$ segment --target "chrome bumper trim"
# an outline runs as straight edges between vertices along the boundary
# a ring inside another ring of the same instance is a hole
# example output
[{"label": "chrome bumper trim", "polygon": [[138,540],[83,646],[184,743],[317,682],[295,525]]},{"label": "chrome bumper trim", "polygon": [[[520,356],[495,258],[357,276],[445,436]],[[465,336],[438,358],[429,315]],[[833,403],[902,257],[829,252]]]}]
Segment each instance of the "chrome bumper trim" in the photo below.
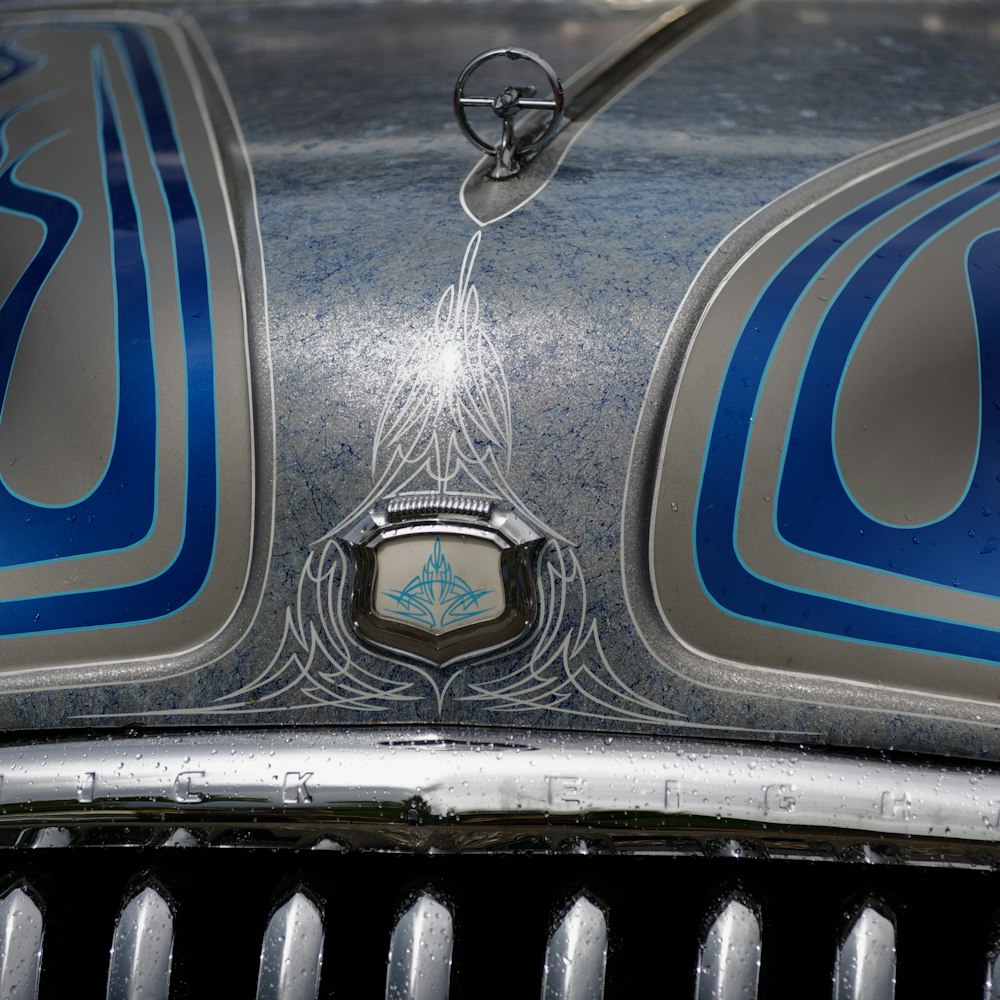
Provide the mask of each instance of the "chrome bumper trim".
[{"label": "chrome bumper trim", "polygon": [[690,740],[472,731],[381,729],[362,730],[256,731],[177,733],[24,744],[0,748],[0,829],[80,828],[90,824],[169,824],[194,834],[202,825],[240,823],[299,829],[308,824],[334,839],[360,827],[402,848],[492,846],[498,833],[544,836],[556,828],[576,831],[578,851],[610,837],[620,849],[639,850],[652,838],[697,835],[723,842],[723,854],[745,851],[744,842],[823,837],[831,843],[913,842],[912,837],[987,853],[1000,849],[1000,771],[993,767],[883,759],[825,751]]}]

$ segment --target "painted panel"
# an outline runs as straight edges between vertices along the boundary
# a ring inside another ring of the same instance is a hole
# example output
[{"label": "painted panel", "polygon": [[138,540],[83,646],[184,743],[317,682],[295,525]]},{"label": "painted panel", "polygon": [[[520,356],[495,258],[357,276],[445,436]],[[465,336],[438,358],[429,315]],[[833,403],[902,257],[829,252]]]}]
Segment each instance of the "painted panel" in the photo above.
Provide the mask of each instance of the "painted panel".
[{"label": "painted panel", "polygon": [[705,654],[738,662],[991,699],[996,691],[995,664],[1000,662],[1000,590],[993,513],[1000,510],[1000,431],[996,338],[1000,323],[1000,117],[995,109],[959,125],[927,132],[884,165],[858,175],[858,164],[827,174],[813,203],[750,250],[728,275],[696,328],[672,407],[655,505],[652,557],[655,586],[666,621],[681,640]]},{"label": "painted panel", "polygon": [[89,18],[8,22],[0,32],[0,215],[10,252],[0,273],[0,656],[5,668],[161,656],[186,650],[216,635],[228,623],[243,593],[254,536],[253,442],[243,284],[230,207],[214,137],[183,35],[166,19],[143,17],[110,22]]}]

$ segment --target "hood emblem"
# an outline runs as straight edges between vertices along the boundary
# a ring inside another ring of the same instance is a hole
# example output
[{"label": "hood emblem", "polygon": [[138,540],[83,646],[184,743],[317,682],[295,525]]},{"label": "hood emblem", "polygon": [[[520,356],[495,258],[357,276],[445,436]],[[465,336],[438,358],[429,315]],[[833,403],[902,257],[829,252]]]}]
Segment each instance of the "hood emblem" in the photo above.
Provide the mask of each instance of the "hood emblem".
[{"label": "hood emblem", "polygon": [[[554,137],[561,122],[564,97],[562,85],[551,66],[537,55],[525,49],[507,47],[486,51],[475,57],[462,71],[455,85],[454,108],[461,128],[472,143],[496,159],[488,175],[494,179],[506,179],[516,176],[525,164]],[[532,85],[508,85],[494,97],[465,97],[465,87],[471,76],[485,64],[500,57],[512,60],[523,60],[540,69],[546,80],[552,96],[545,98],[535,98],[536,87]],[[500,141],[494,144],[487,141],[468,123],[467,108],[489,108],[502,122]],[[547,123],[544,116],[536,123],[537,115],[527,120],[530,124],[526,134],[519,138],[515,136],[514,120],[519,113],[525,111],[551,112]]]},{"label": "hood emblem", "polygon": [[341,539],[354,562],[350,607],[351,624],[359,638],[368,645],[408,655],[438,665],[511,647],[528,634],[537,617],[533,561],[544,539],[513,513],[486,499],[432,494],[398,497],[371,511]]}]

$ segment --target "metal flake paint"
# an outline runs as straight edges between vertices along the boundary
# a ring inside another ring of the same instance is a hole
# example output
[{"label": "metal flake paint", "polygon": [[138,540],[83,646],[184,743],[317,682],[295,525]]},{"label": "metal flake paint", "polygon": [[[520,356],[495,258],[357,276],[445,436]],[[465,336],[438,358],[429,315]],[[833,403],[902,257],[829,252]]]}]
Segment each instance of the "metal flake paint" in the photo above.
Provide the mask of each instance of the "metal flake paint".
[{"label": "metal flake paint", "polygon": [[[169,22],[129,19],[176,38],[192,73],[167,85],[203,92],[183,119],[212,121],[232,222],[204,227],[208,238],[235,230],[242,261],[254,408],[255,528],[247,597],[218,636],[174,654],[118,653],[114,642],[133,625],[76,633],[72,641],[100,639],[76,654],[81,670],[34,669],[0,674],[0,721],[10,729],[40,726],[440,723],[720,734],[997,756],[996,707],[977,697],[944,697],[913,670],[930,656],[905,652],[906,679],[879,690],[864,669],[766,669],[676,640],[657,607],[649,569],[649,525],[665,421],[689,332],[742,251],[831,191],[824,180],[754,217],[761,206],[852,155],[999,100],[996,15],[980,5],[945,4],[925,23],[909,5],[773,2],[750,4],[635,87],[589,126],[544,191],[514,214],[478,231],[461,207],[458,193],[474,157],[451,119],[450,97],[458,69],[474,54],[516,31],[507,11],[486,4],[388,2],[376,4],[193,5],[191,9],[215,51],[243,126],[259,189],[274,361],[275,447],[271,455],[266,353],[257,350],[263,299],[254,254],[253,192],[240,176],[241,143],[204,50]],[[538,627],[519,645],[440,668],[353,643],[340,527],[392,494],[438,488],[513,498],[555,542],[540,553]],[[478,240],[474,283],[482,302],[473,380],[454,401],[489,400],[488,419],[466,439],[452,409],[435,407],[421,359],[456,367],[462,352],[441,353],[434,305],[455,301]],[[532,8],[532,45],[566,77],[645,15],[550,2]],[[926,502],[906,510],[918,523],[955,504],[970,464],[969,404],[946,409],[957,447],[942,482],[911,464],[906,471]],[[870,468],[847,460],[843,482],[873,516],[889,522],[899,511],[881,502]],[[837,411],[837,435],[865,434],[852,422],[867,394],[853,363]],[[968,387],[976,359],[965,327],[959,384]],[[891,323],[857,351],[896,350]],[[745,244],[711,248],[752,215]],[[415,433],[425,416],[441,417],[439,434]],[[275,489],[273,550],[269,542],[271,473]],[[705,440],[687,452],[699,469]],[[839,457],[864,452],[837,444]]]}]

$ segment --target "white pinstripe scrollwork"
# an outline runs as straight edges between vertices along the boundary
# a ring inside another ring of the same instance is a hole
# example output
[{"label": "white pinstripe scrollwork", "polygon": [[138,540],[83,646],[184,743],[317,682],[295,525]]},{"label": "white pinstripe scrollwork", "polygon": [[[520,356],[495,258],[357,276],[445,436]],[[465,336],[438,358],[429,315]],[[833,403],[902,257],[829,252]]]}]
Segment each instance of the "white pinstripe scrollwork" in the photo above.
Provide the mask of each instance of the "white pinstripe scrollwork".
[{"label": "white pinstripe scrollwork", "polygon": [[[473,710],[495,713],[558,713],[601,719],[691,726],[682,716],[634,692],[610,665],[602,647],[598,622],[587,610],[587,589],[575,545],[531,512],[508,480],[513,458],[513,420],[509,386],[499,350],[480,324],[478,293],[471,277],[483,232],[477,231],[467,244],[457,284],[450,285],[438,301],[434,322],[394,375],[377,424],[371,459],[373,485],[367,497],[339,524],[313,544],[300,576],[296,603],[286,610],[283,639],[272,661],[251,683],[214,703],[216,711],[279,711],[323,705],[372,714],[431,699],[440,711],[449,697]],[[375,656],[358,643],[347,617],[349,597],[349,558],[338,537],[378,502],[420,493],[503,502],[547,539],[537,565],[538,621],[514,668],[503,673],[477,670],[474,663],[444,675],[405,660]],[[465,672],[465,686],[453,683]]]}]

